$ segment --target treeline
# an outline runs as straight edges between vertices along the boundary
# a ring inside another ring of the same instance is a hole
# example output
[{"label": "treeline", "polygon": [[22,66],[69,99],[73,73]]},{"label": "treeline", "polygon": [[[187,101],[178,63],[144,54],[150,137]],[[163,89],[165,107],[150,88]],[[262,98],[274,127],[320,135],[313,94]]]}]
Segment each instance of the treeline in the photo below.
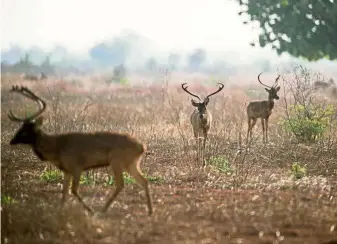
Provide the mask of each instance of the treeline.
[{"label": "treeline", "polygon": [[150,74],[158,72],[170,72],[174,71],[189,72],[199,72],[212,74],[227,75],[236,73],[246,65],[250,69],[266,72],[275,70],[275,65],[295,63],[293,62],[308,64],[303,60],[287,59],[282,61],[282,59],[273,54],[261,56],[249,62],[244,65],[240,59],[238,53],[230,52],[215,55],[202,48],[197,48],[188,52],[173,51],[159,52],[151,41],[142,36],[132,32],[124,32],[120,35],[109,40],[98,43],[89,49],[87,53],[80,56],[76,56],[63,47],[56,47],[48,53],[37,47],[34,47],[26,50],[16,46],[2,52],[2,61],[1,66],[3,72],[46,73],[44,74],[65,73],[89,73],[95,70],[110,70],[114,69],[114,73],[121,73],[132,72]]}]

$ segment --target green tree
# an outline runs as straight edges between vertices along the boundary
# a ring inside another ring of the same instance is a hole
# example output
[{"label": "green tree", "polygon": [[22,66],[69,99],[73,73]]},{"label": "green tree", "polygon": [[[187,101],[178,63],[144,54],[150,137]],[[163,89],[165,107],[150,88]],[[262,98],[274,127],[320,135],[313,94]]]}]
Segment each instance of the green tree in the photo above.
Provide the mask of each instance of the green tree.
[{"label": "green tree", "polygon": [[[279,1],[269,0],[237,0],[241,6],[242,10],[239,14],[247,14],[251,21],[258,21],[263,32],[259,35],[259,44],[262,48],[267,44],[271,44],[272,48],[276,49],[278,54],[286,52],[293,56],[306,58],[311,61],[325,58],[331,60],[337,59],[337,4],[336,0],[283,0]],[[244,21],[245,25],[249,22]],[[256,44],[252,43],[253,47]]]}]

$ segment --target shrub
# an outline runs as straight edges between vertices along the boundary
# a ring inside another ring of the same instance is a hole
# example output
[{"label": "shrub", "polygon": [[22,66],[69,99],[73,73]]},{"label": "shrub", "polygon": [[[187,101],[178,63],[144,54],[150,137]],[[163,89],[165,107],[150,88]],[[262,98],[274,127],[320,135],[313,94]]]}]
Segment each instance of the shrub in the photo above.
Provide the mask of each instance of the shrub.
[{"label": "shrub", "polygon": [[296,179],[300,179],[306,176],[307,172],[307,170],[305,166],[302,166],[298,163],[296,162],[292,164],[291,169],[291,173]]},{"label": "shrub", "polygon": [[232,170],[230,163],[229,165],[229,161],[225,158],[220,156],[216,157],[211,157],[209,161],[209,164],[216,168],[219,172],[224,173],[230,174],[233,173],[233,168]]},{"label": "shrub", "polygon": [[289,131],[294,134],[297,139],[303,142],[313,142],[319,139],[332,122],[331,119],[334,113],[335,109],[333,105],[329,105],[325,106],[321,105],[315,106],[311,104],[310,106],[305,106],[298,104],[296,105],[292,105],[288,107],[288,117],[282,120],[281,123],[287,131]]}]

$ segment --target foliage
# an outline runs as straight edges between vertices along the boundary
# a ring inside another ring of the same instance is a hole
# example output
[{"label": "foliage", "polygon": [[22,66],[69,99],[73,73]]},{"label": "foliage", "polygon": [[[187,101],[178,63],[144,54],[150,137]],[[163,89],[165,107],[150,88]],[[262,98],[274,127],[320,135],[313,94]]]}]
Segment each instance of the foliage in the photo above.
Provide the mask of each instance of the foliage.
[{"label": "foliage", "polygon": [[209,163],[211,165],[216,168],[219,172],[229,174],[233,173],[233,170],[227,159],[223,157],[220,156],[216,157],[214,156],[210,158]]},{"label": "foliage", "polygon": [[103,42],[96,45],[90,49],[89,53],[92,59],[99,63],[101,65],[117,65],[123,63],[125,63],[130,50],[128,43],[122,38],[116,38],[111,42],[113,43],[107,43]]},{"label": "foliage", "polygon": [[157,60],[153,57],[152,57],[147,60],[145,65],[147,70],[152,72],[156,70],[158,68],[158,64]]},{"label": "foliage", "polygon": [[304,142],[313,142],[320,138],[325,131],[331,124],[336,107],[330,104],[325,104],[321,101],[317,100],[314,88],[313,87],[313,83],[319,79],[319,74],[314,74],[301,66],[299,66],[294,68],[289,79],[286,74],[282,77],[285,84],[284,90],[285,94],[284,98],[285,106],[285,117],[281,121],[281,125],[288,131],[294,134],[297,139]]},{"label": "foliage", "polygon": [[1,194],[1,205],[8,205],[13,204],[17,202],[15,199],[7,195]]},{"label": "foliage", "polygon": [[207,57],[206,51],[204,49],[198,48],[192,52],[188,58],[188,65],[190,69],[194,70],[198,70],[201,66],[206,60],[206,55]]},{"label": "foliage", "polygon": [[168,60],[168,67],[172,72],[172,70],[176,70],[179,65],[180,59],[181,59],[180,55],[175,53],[171,53],[170,55],[169,53]]},{"label": "foliage", "polygon": [[[131,176],[124,172],[123,173],[124,182],[127,184],[134,184],[135,182],[135,181]],[[110,175],[112,176],[107,177],[105,182],[104,184],[105,186],[109,185],[113,185],[114,183],[114,176]]]},{"label": "foliage", "polygon": [[41,173],[40,178],[40,179],[45,181],[49,183],[57,183],[61,182],[63,177],[61,171],[57,170],[45,170]]},{"label": "foliage", "polygon": [[322,106],[322,105],[315,106],[311,105],[306,107],[300,104],[296,105],[289,106],[289,116],[281,122],[286,129],[294,134],[298,140],[308,142],[313,142],[320,138],[325,131],[329,126],[331,122],[332,115],[334,114],[335,108],[333,105]]},{"label": "foliage", "polygon": [[289,0],[275,1],[269,0],[265,1],[259,0],[237,0],[243,9],[239,14],[246,13],[252,21],[258,21],[262,31],[259,37],[259,44],[262,48],[267,44],[271,44],[272,48],[276,49],[278,54],[286,52],[295,57],[303,57],[309,60],[317,60],[323,58],[333,60],[337,59],[337,6],[336,1],[321,0],[313,1],[303,1]]},{"label": "foliage", "polygon": [[146,179],[147,177],[148,181],[155,183],[164,183],[164,179],[158,176],[147,176]]},{"label": "foliage", "polygon": [[296,179],[300,179],[306,176],[307,174],[307,170],[305,166],[301,166],[298,162],[296,162],[292,164],[291,169],[291,173]]}]

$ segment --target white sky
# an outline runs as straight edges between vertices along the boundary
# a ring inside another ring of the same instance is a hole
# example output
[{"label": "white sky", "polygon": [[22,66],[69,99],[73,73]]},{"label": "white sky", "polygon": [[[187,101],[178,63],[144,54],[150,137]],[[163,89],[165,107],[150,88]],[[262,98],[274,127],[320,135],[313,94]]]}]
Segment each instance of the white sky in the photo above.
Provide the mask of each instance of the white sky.
[{"label": "white sky", "polygon": [[257,31],[252,32],[251,27],[243,25],[241,20],[237,13],[239,9],[236,2],[232,0],[145,0],[138,1],[133,0],[2,0],[1,21],[2,28],[1,39],[1,48],[6,48],[13,44],[18,44],[24,47],[35,45],[45,48],[51,48],[55,45],[62,45],[72,51],[84,51],[97,42],[119,34],[122,29],[132,29],[154,41],[163,48],[174,48],[188,50],[197,47],[202,47],[212,50],[239,50],[250,49],[249,42],[257,38]]}]

